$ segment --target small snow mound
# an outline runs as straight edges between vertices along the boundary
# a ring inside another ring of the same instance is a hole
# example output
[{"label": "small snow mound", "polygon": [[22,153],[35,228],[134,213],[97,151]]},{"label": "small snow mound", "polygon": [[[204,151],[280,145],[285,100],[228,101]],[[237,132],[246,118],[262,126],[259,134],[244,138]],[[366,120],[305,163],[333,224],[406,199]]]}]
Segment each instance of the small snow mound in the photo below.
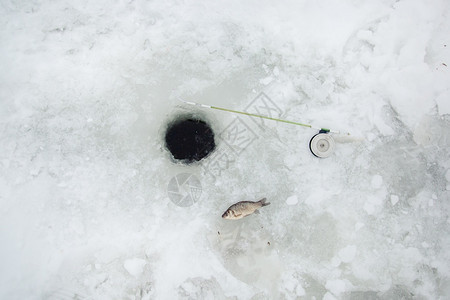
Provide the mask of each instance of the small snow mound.
[{"label": "small snow mound", "polygon": [[371,185],[373,188],[377,189],[381,187],[383,182],[383,180],[382,176],[378,175],[374,175],[372,178]]},{"label": "small snow mound", "polygon": [[448,91],[439,95],[436,99],[436,103],[438,107],[438,111],[441,116],[446,114],[450,114],[450,101],[447,100],[450,98],[450,92]]},{"label": "small snow mound", "polygon": [[298,199],[296,195],[294,195],[289,197],[288,197],[286,201],[286,204],[289,205],[296,205],[298,203]]},{"label": "small snow mound", "polygon": [[299,284],[296,288],[296,295],[300,297],[305,295],[306,293],[303,287]]},{"label": "small snow mound", "polygon": [[277,77],[279,76],[280,72],[278,68],[278,67],[275,66],[273,70],[273,74]]},{"label": "small snow mound", "polygon": [[335,257],[332,258],[331,262],[331,266],[336,267],[338,267],[341,263],[342,262],[341,259],[335,256]]},{"label": "small snow mound", "polygon": [[348,245],[348,246],[344,248],[339,251],[339,256],[342,262],[347,263],[352,262],[356,254],[356,246],[352,245]]},{"label": "small snow mound", "polygon": [[273,79],[270,75],[269,77],[267,77],[263,79],[260,80],[260,83],[264,85],[267,85],[273,81]]},{"label": "small snow mound", "polygon": [[369,197],[364,205],[364,209],[369,215],[373,215],[377,214],[380,210],[383,202],[380,198],[375,196],[370,196],[372,197]]},{"label": "small snow mound", "polygon": [[396,195],[392,195],[391,194],[390,199],[392,206],[396,205],[398,203],[399,199],[400,198]]},{"label": "small snow mound", "polygon": [[135,277],[139,277],[142,274],[144,266],[148,263],[145,260],[137,258],[133,258],[131,259],[125,260],[124,264],[124,268],[126,269],[129,274]]},{"label": "small snow mound", "polygon": [[449,182],[450,182],[450,169],[448,169],[445,175],[446,180]]}]

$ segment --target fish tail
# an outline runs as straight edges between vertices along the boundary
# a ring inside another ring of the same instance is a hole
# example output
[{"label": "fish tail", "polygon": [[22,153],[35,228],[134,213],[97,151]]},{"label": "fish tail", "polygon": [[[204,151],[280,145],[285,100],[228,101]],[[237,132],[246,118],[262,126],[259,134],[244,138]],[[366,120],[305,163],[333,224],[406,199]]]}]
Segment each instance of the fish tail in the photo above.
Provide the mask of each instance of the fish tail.
[{"label": "fish tail", "polygon": [[269,202],[266,203],[266,198],[264,198],[258,201],[261,205],[262,207],[265,206],[269,205],[271,203]]}]

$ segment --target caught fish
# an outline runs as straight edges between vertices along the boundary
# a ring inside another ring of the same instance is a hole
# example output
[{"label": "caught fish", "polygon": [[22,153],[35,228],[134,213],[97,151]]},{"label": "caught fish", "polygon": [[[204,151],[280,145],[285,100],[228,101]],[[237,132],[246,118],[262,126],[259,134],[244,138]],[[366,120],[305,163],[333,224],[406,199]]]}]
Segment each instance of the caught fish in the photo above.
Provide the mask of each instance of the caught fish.
[{"label": "caught fish", "polygon": [[259,213],[258,209],[264,206],[266,206],[270,204],[271,203],[266,203],[266,198],[264,198],[260,200],[255,202],[251,201],[242,201],[232,205],[223,213],[222,218],[226,219],[235,220],[240,219],[249,215],[253,213]]}]

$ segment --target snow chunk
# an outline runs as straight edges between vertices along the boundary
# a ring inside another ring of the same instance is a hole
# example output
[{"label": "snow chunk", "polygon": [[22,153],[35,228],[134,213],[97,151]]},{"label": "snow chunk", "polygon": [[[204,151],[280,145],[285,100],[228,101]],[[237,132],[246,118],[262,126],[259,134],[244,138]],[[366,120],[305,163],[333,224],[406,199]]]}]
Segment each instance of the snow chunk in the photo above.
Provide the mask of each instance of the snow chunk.
[{"label": "snow chunk", "polygon": [[397,204],[399,200],[399,197],[396,195],[391,195],[390,198],[391,203],[393,206]]},{"label": "snow chunk", "polygon": [[273,81],[273,79],[270,75],[269,77],[267,77],[263,79],[260,80],[260,83],[264,85],[267,85]]},{"label": "snow chunk", "polygon": [[297,281],[294,277],[290,276],[287,276],[289,277],[283,279],[283,284],[285,288],[289,291],[293,292],[296,287]]},{"label": "snow chunk", "polygon": [[332,295],[332,294],[328,292],[324,295],[323,300],[336,300],[337,298]]},{"label": "snow chunk", "polygon": [[296,292],[295,290],[297,296],[303,296],[305,295],[305,291],[303,287],[299,284],[296,288]]},{"label": "snow chunk", "polygon": [[352,245],[348,245],[348,246],[344,248],[339,251],[339,256],[342,262],[347,263],[351,262],[354,258],[356,254],[356,246]]},{"label": "snow chunk", "polygon": [[[344,281],[343,280],[335,279],[333,280],[329,280],[327,281],[325,286],[327,289],[328,290],[335,295],[339,295],[340,294],[346,290],[345,285],[346,285]],[[324,298],[325,300],[325,297]]]},{"label": "snow chunk", "polygon": [[[412,64],[408,66],[411,60],[403,61],[405,67],[403,67],[395,71],[387,72],[381,81],[386,89],[386,94],[389,98],[392,106],[398,114],[400,119],[410,128],[414,128],[416,124],[420,121],[424,114],[431,113],[438,99],[433,102],[434,91],[428,87],[433,86],[433,75],[427,64]],[[401,51],[402,55],[408,52],[413,51],[412,44],[405,48],[406,51]],[[440,113],[447,111],[447,105],[443,105],[440,109]],[[415,85],[410,83],[415,81]],[[403,100],[408,98],[408,101]]]},{"label": "snow chunk", "polygon": [[124,264],[124,268],[126,269],[129,274],[135,277],[139,277],[142,274],[144,266],[148,263],[143,259],[135,258],[133,258],[131,259],[125,260]]},{"label": "snow chunk", "polygon": [[370,215],[374,215],[379,212],[379,211],[381,208],[382,201],[379,197],[373,196],[369,197],[366,203],[364,205],[364,210]]},{"label": "snow chunk", "polygon": [[359,222],[358,221],[355,225],[355,230],[357,231],[361,229],[361,228],[365,226],[363,223]]},{"label": "snow chunk", "polygon": [[450,91],[445,91],[447,92],[442,93],[436,98],[436,102],[438,107],[438,111],[441,116],[445,114],[450,114],[450,100],[449,102],[450,96]]},{"label": "snow chunk", "polygon": [[331,261],[331,265],[334,267],[338,267],[341,263],[342,262],[341,259],[335,256],[334,256]]},{"label": "snow chunk", "polygon": [[277,77],[278,77],[280,72],[278,68],[278,67],[275,66],[273,70],[273,74]]},{"label": "snow chunk", "polygon": [[294,195],[289,197],[288,197],[286,201],[286,204],[289,205],[296,205],[298,203],[298,199],[296,195]]},{"label": "snow chunk", "polygon": [[383,180],[382,176],[378,175],[374,175],[372,178],[371,182],[371,186],[376,189],[380,188],[382,186]]}]

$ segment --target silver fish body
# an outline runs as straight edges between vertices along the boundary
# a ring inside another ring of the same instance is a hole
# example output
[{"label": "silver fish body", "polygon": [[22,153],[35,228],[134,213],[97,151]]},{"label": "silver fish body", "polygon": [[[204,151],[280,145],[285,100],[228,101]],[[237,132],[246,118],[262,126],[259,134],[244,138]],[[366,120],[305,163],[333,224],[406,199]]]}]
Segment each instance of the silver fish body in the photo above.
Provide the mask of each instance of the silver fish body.
[{"label": "silver fish body", "polygon": [[232,205],[223,213],[222,218],[231,220],[235,220],[240,219],[249,215],[255,212],[258,213],[257,209],[261,208],[261,207],[269,205],[271,203],[266,203],[266,198],[254,202],[252,201],[242,201]]}]

